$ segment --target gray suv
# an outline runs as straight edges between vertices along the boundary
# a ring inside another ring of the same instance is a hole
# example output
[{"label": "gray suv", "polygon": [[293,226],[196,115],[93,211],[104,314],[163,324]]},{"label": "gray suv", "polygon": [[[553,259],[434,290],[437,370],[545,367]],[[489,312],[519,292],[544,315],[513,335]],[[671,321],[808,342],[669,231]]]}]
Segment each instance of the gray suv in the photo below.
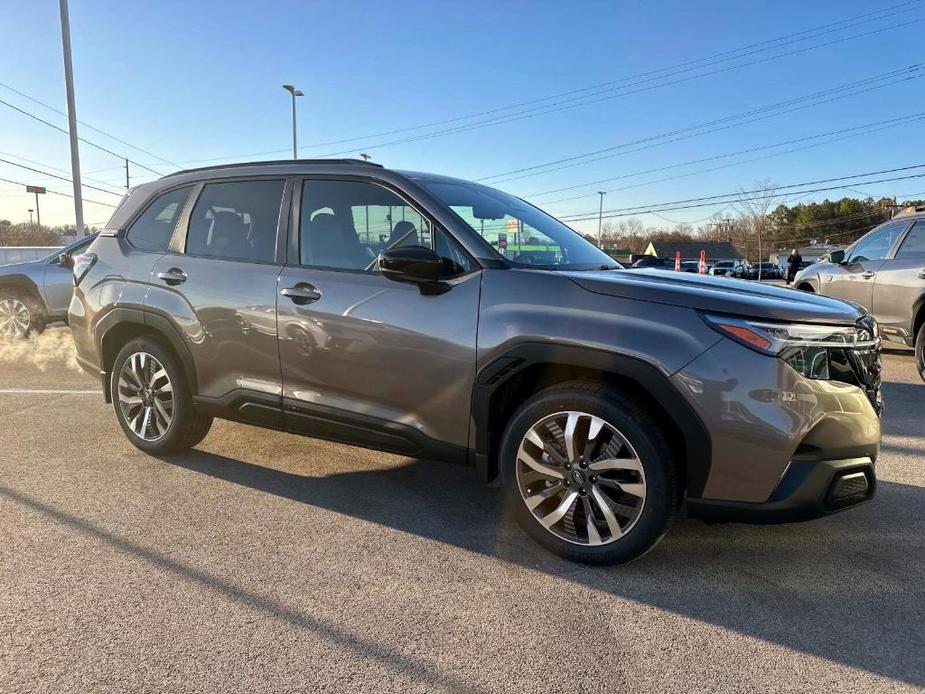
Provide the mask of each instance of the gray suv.
[{"label": "gray suv", "polygon": [[760,285],[732,287],[721,278],[650,270],[627,271],[572,230],[521,199],[481,185],[443,176],[390,170],[357,160],[258,162],[185,171],[133,188],[88,252],[75,259],[70,324],[81,364],[101,381],[127,439],[144,451],[160,455],[182,451],[202,441],[215,417],[428,459],[469,464],[483,481],[499,480],[515,516],[531,536],[554,552],[585,563],[612,563],[630,560],[655,546],[678,509],[707,519],[778,522],[812,518],[862,503],[873,496],[880,437],[880,340],[877,323],[860,308],[837,300]]},{"label": "gray suv", "polygon": [[925,209],[898,217],[875,228],[844,251],[832,251],[828,262],[818,262],[800,271],[794,279],[794,286],[799,289],[852,301],[872,312],[881,324],[884,338],[915,348],[917,367],[920,375],[925,381]]}]

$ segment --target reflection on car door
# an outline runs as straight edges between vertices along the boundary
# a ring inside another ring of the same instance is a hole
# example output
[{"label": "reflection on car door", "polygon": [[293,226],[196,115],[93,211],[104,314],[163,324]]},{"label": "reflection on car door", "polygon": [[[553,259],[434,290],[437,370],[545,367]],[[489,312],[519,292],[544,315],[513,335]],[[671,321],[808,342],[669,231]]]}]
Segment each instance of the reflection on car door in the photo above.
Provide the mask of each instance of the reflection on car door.
[{"label": "reflection on car door", "polygon": [[897,239],[907,225],[904,221],[883,226],[864,237],[846,253],[844,262],[829,275],[821,277],[821,286],[825,294],[857,303],[868,310],[872,309],[872,301],[874,280],[884,261]]},{"label": "reflection on car door", "polygon": [[395,193],[374,183],[310,180],[295,191],[289,264],[280,277],[278,302],[279,350],[282,365],[285,424],[290,430],[408,454],[453,457],[463,454],[467,445],[470,405],[474,375],[480,275],[475,264],[467,268],[455,264],[454,276],[447,279],[442,293],[422,291],[418,285],[395,282],[380,275],[370,257],[383,245],[439,245],[428,219]]},{"label": "reflection on car door", "polygon": [[918,301],[925,293],[925,220],[920,220],[915,222],[909,230],[892,258],[884,261],[875,279],[873,294],[873,311],[884,331],[905,338],[914,339],[912,321],[915,307]]},{"label": "reflection on car door", "polygon": [[145,306],[148,311],[170,316],[183,335],[196,364],[197,388],[200,398],[219,401],[246,395],[266,406],[249,403],[237,414],[265,425],[280,426],[281,377],[278,356],[275,309],[278,278],[283,264],[276,258],[281,206],[285,183],[283,179],[213,182],[200,186],[172,244],[172,250],[158,260]]}]

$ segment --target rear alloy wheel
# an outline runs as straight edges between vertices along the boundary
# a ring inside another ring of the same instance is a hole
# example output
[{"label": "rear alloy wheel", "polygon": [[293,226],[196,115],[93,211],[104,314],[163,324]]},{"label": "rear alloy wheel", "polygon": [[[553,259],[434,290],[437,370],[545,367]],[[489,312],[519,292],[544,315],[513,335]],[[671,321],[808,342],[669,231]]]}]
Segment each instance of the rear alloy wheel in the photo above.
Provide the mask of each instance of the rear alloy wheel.
[{"label": "rear alloy wheel", "polygon": [[0,294],[0,336],[5,337],[18,338],[27,337],[32,331],[40,331],[42,327],[39,320],[38,312],[33,309],[25,298],[15,294]]},{"label": "rear alloy wheel", "polygon": [[915,350],[916,364],[918,372],[923,381],[925,381],[925,322],[919,328],[915,343]]},{"label": "rear alloy wheel", "polygon": [[678,465],[659,415],[642,402],[605,384],[591,381],[573,381],[541,391],[528,400],[513,416],[502,440],[499,460],[502,483],[515,516],[524,529],[544,547],[571,560],[594,564],[614,564],[628,561],[647,552],[661,539],[676,509],[679,496]]},{"label": "rear alloy wheel", "polygon": [[153,336],[143,336],[129,341],[116,356],[110,380],[110,394],[119,423],[130,442],[143,451],[154,454],[168,454],[187,450],[201,441],[208,434],[213,418],[197,411],[194,406],[184,371],[173,352]]}]

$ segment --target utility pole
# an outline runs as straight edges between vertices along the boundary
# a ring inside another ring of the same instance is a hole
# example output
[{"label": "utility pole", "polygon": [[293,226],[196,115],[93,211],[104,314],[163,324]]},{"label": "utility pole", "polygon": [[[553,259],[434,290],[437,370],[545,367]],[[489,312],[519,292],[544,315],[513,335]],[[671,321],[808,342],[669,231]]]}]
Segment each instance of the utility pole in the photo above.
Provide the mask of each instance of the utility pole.
[{"label": "utility pole", "polygon": [[603,198],[607,191],[597,191],[600,197],[599,214],[598,241],[598,247],[602,249],[602,220]]},{"label": "utility pole", "polygon": [[64,64],[67,99],[69,132],[71,160],[71,170],[74,194],[76,238],[80,238],[84,233],[82,194],[77,133],[77,122],[74,91],[68,5],[68,0],[59,0]]},{"label": "utility pole", "polygon": [[34,231],[33,209],[30,209],[32,208],[28,209],[28,210],[30,217],[30,225],[33,229]]},{"label": "utility pole", "polygon": [[297,145],[296,97],[300,97],[304,95],[303,92],[297,89],[292,84],[285,84],[281,86],[292,95],[292,136],[293,158],[298,160]]},{"label": "utility pole", "polygon": [[129,167],[129,161],[126,157],[124,165],[125,169],[125,187],[127,190],[130,188]]},{"label": "utility pole", "polygon": [[26,189],[27,193],[33,193],[35,196],[35,209],[37,217],[37,224],[39,229],[41,229],[41,223],[39,199],[39,195],[47,192],[45,187],[30,185],[26,185]]}]

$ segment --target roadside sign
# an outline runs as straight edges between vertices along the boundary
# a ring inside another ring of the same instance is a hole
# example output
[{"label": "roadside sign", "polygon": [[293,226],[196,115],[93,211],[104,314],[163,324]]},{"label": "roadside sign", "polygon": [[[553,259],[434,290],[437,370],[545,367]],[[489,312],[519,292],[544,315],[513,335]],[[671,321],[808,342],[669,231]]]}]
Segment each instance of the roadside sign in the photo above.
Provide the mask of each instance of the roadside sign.
[{"label": "roadside sign", "polygon": [[38,186],[26,185],[26,191],[29,193],[42,194],[46,194],[47,191],[45,187]]}]

